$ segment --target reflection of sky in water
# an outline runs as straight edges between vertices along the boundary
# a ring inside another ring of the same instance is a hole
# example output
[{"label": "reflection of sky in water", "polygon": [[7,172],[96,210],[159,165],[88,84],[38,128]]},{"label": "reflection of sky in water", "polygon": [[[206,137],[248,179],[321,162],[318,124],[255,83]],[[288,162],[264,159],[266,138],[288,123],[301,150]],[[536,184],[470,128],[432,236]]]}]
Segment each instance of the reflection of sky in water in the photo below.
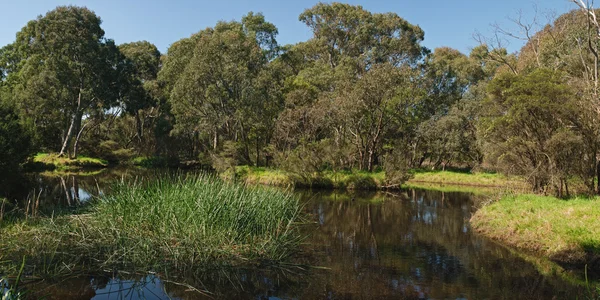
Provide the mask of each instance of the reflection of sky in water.
[{"label": "reflection of sky in water", "polygon": [[[88,201],[92,198],[92,195],[85,190],[81,188],[78,188],[79,201],[82,203],[84,203]],[[75,193],[74,194],[75,189],[74,188],[70,188],[70,192],[74,197]]]},{"label": "reflection of sky in water", "polygon": [[317,208],[318,214],[319,224],[322,225],[325,223],[325,213],[322,202],[320,205],[319,203],[318,210]]},{"label": "reflection of sky in water", "polygon": [[[473,299],[484,298],[495,299],[507,284],[529,281],[534,282],[537,278],[525,277],[520,274],[503,274],[506,270],[498,270],[497,265],[505,262],[512,263],[516,260],[502,251],[503,259],[489,256],[490,245],[480,239],[473,238],[468,223],[472,207],[467,197],[456,197],[451,194],[422,193],[409,191],[405,196],[375,204],[369,203],[367,198],[356,201],[336,201],[312,199],[307,208],[319,226],[319,230],[311,232],[315,245],[322,246],[323,252],[318,261],[310,261],[311,265],[330,268],[325,271],[314,270],[302,280],[308,281],[308,289],[317,288],[319,293],[311,293],[301,289],[288,289],[280,277],[240,272],[233,279],[244,291],[236,292],[232,286],[224,287],[229,299],[240,298],[233,296],[246,293],[246,298],[263,299],[296,299],[351,298],[368,299],[372,295],[386,296],[390,299],[400,298]],[[154,276],[146,276],[141,282],[112,280],[105,286],[91,280],[91,284],[97,289],[95,299],[166,299],[174,297],[163,292],[165,285],[170,292],[180,296],[170,284],[165,284]],[[63,198],[67,190],[73,197],[76,190],[82,203],[88,202],[103,186],[81,180],[77,186],[71,178],[65,191],[62,185],[47,190]]]},{"label": "reflection of sky in water", "polygon": [[[105,299],[168,299],[172,297],[165,293],[163,284],[159,279],[154,276],[147,276],[139,281],[114,279],[109,281],[109,283],[104,287],[96,289],[96,294],[92,299],[98,300]],[[94,286],[96,285],[92,278],[91,284]]]}]

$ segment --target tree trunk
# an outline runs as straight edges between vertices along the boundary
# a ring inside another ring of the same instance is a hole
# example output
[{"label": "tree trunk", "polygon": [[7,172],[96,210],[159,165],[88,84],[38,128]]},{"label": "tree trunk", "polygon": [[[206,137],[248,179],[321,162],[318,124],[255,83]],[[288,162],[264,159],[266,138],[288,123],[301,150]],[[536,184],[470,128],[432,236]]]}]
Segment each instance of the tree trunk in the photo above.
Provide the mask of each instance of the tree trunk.
[{"label": "tree trunk", "polygon": [[64,156],[65,152],[68,148],[70,144],[74,134],[79,131],[79,127],[76,125],[81,124],[82,113],[80,112],[81,108],[81,88],[78,95],[77,106],[71,118],[70,125],[65,138],[63,144],[59,153],[59,156]]},{"label": "tree trunk", "polygon": [[135,113],[136,127],[136,134],[138,138],[138,142],[139,142],[138,146],[141,146],[142,142],[143,132],[143,128],[142,121],[139,114],[139,111],[136,111]]},{"label": "tree trunk", "polygon": [[82,127],[81,124],[82,120],[82,116],[79,116],[76,122],[76,127],[78,132],[75,138],[73,149],[72,158],[75,159],[77,158],[78,152],[79,142],[83,132],[85,128],[88,123]]},{"label": "tree trunk", "polygon": [[218,130],[215,128],[214,136],[213,141],[213,151],[216,151],[218,147]]},{"label": "tree trunk", "polygon": [[597,186],[597,194],[599,194],[600,196],[600,160],[597,160],[596,167]]},{"label": "tree trunk", "polygon": [[259,147],[259,138],[257,133],[256,140],[256,167],[259,167],[260,152]]},{"label": "tree trunk", "polygon": [[70,125],[66,135],[63,141],[63,144],[59,153],[59,156],[64,156],[65,152],[68,148],[74,133],[74,128],[76,120],[76,113],[74,113],[71,118]]},{"label": "tree trunk", "polygon": [[374,149],[370,149],[369,152],[368,156],[368,160],[367,171],[371,172],[373,170],[373,166],[374,158],[375,154]]}]

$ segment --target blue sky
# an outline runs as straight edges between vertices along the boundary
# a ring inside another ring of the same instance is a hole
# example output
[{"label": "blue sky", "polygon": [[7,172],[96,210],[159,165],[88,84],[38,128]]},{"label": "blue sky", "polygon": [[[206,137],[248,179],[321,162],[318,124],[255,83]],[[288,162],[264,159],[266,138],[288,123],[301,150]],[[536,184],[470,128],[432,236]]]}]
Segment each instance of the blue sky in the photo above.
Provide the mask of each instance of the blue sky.
[{"label": "blue sky", "polygon": [[[309,39],[311,34],[307,27],[298,20],[298,15],[304,10],[319,2],[318,0],[220,0],[214,1],[198,0],[3,0],[2,6],[3,16],[0,20],[0,47],[14,41],[16,33],[29,21],[59,5],[71,4],[88,7],[96,12],[102,19],[106,37],[114,39],[118,44],[140,40],[146,40],[155,44],[161,52],[166,52],[169,45],[202,29],[212,26],[219,20],[238,20],[249,11],[262,12],[268,20],[277,26],[280,33],[278,40],[281,44],[295,43]],[[560,14],[576,8],[569,0],[383,0],[347,0],[342,2],[361,5],[372,12],[394,12],[410,22],[419,25],[425,32],[425,40],[423,44],[431,49],[442,46],[448,46],[466,53],[478,43],[472,37],[474,32],[478,31],[487,36],[491,35],[490,25],[496,23],[510,29],[511,22],[506,17],[516,17],[520,9],[527,20],[533,16],[534,5],[543,13],[550,11]],[[523,43],[512,39],[508,48],[511,52],[519,50]]]}]

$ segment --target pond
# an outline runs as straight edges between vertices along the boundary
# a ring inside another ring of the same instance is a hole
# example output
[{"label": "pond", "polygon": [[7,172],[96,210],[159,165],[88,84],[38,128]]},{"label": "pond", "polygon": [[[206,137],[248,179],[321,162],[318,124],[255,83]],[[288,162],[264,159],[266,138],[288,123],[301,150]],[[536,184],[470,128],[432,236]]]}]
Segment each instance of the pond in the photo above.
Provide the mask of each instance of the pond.
[{"label": "pond", "polygon": [[[293,299],[554,299],[585,299],[585,290],[573,283],[575,275],[558,268],[559,272],[554,274],[550,263],[504,248],[472,232],[468,221],[481,197],[465,193],[449,193],[421,190],[408,190],[391,193],[360,193],[296,190],[303,202],[311,224],[301,227],[305,236],[300,253],[291,264],[264,270],[241,270],[190,275],[184,279],[172,280],[155,274],[97,274],[64,279],[55,282],[37,281],[26,283],[25,288],[31,298],[60,299]],[[51,176],[32,175],[28,177],[28,185],[20,188],[21,205],[39,208],[40,213],[50,214],[55,209],[81,206],[92,197],[107,191],[114,180],[139,180],[144,177],[153,176],[158,172],[135,169],[111,169],[98,174]],[[210,291],[206,295],[196,289]]]}]

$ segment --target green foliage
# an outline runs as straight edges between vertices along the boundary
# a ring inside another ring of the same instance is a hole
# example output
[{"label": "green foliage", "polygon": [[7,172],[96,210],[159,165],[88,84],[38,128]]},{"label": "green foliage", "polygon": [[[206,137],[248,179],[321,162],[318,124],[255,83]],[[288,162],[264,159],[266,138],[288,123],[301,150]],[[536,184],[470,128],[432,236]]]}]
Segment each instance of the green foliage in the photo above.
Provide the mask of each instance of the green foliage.
[{"label": "green foliage", "polygon": [[587,186],[587,193],[598,188],[600,138],[593,54],[587,48],[597,46],[595,39],[585,48],[581,42],[589,38],[586,16],[574,11],[564,15],[533,36],[519,54],[509,54],[505,49],[479,45],[467,55],[445,46],[430,51],[422,46],[424,30],[393,13],[372,13],[360,6],[333,2],[316,4],[298,16],[313,34],[309,40],[283,47],[277,43],[278,28],[259,13],[249,12],[238,21],[220,22],[172,44],[164,56],[147,40],[118,45],[104,36],[99,16],[85,7],[61,6],[31,21],[18,34],[15,42],[0,49],[0,96],[14,107],[26,132],[31,130],[38,151],[75,155],[79,153],[115,162],[130,162],[133,157],[139,157],[133,164],[148,166],[174,165],[179,162],[209,165],[233,178],[236,165],[278,167],[308,186],[336,184],[322,174],[347,170],[384,171],[387,175],[383,186],[398,186],[410,178],[409,168],[443,169],[457,167],[492,169],[525,177],[536,191],[566,196],[573,191],[572,183]]},{"label": "green foliage", "polygon": [[5,103],[0,98],[0,169],[5,170],[16,170],[28,157],[32,152],[32,143],[30,134],[23,125],[17,113],[12,107]]},{"label": "green foliage", "polygon": [[23,257],[21,266],[20,267],[19,272],[16,279],[12,285],[7,279],[0,277],[0,300],[18,300],[26,298],[26,293],[22,291],[19,286],[21,283],[21,276],[23,275],[26,259],[26,257]]},{"label": "green foliage", "polygon": [[562,196],[563,184],[567,190],[566,181],[570,176],[579,176],[585,181],[589,181],[595,170],[595,157],[588,156],[589,150],[582,140],[580,123],[574,118],[580,115],[581,108],[577,104],[573,91],[564,82],[564,74],[545,69],[539,69],[527,75],[519,75],[503,74],[494,79],[488,86],[489,98],[484,107],[485,113],[481,125],[487,158],[491,163],[504,172],[524,176],[528,179],[535,191],[543,191],[550,185],[555,188],[557,195]]},{"label": "green foliage", "polygon": [[259,163],[261,153],[268,143],[268,132],[272,129],[274,119],[281,107],[278,97],[278,79],[268,66],[269,58],[273,57],[276,46],[275,36],[278,30],[273,25],[265,21],[263,15],[250,13],[239,22],[220,22],[213,28],[209,28],[198,33],[173,45],[164,63],[164,68],[158,76],[166,83],[173,114],[177,121],[174,128],[176,134],[192,136],[202,146],[199,150],[203,152],[213,151],[216,156],[221,151],[230,151],[225,148],[226,142],[234,142],[241,146],[243,162]]},{"label": "green foliage", "polygon": [[82,122],[83,117],[98,114],[102,107],[109,107],[116,101],[120,91],[118,87],[119,71],[118,50],[112,41],[104,38],[104,32],[100,26],[101,22],[100,18],[87,8],[71,6],[60,6],[45,15],[29,22],[17,35],[16,41],[1,52],[5,55],[2,63],[9,64],[13,61],[19,61],[10,67],[6,82],[8,89],[12,94],[19,109],[28,122],[36,132],[37,139],[41,142],[41,146],[65,153],[74,140],[72,155],[77,156],[77,143],[83,131]]},{"label": "green foliage", "polygon": [[142,167],[147,168],[158,168],[175,167],[179,166],[179,162],[177,159],[164,157],[136,157],[131,160],[133,165]]},{"label": "green foliage", "polygon": [[133,149],[122,149],[118,143],[112,140],[105,140],[107,141],[102,141],[98,144],[96,149],[92,152],[94,156],[112,163],[125,162],[132,158],[135,154]]},{"label": "green foliage", "polygon": [[298,199],[291,194],[277,190],[257,187],[252,188],[226,183],[206,175],[159,179],[145,183],[121,183],[114,187],[111,193],[95,200],[85,214],[43,217],[25,222],[17,221],[4,227],[0,245],[1,253],[7,257],[25,254],[29,257],[28,264],[45,261],[47,265],[64,265],[77,269],[85,268],[98,269],[113,268],[117,269],[134,268],[138,271],[215,269],[239,265],[255,264],[264,260],[281,261],[296,250],[298,235],[295,226],[300,217],[300,205]]}]

